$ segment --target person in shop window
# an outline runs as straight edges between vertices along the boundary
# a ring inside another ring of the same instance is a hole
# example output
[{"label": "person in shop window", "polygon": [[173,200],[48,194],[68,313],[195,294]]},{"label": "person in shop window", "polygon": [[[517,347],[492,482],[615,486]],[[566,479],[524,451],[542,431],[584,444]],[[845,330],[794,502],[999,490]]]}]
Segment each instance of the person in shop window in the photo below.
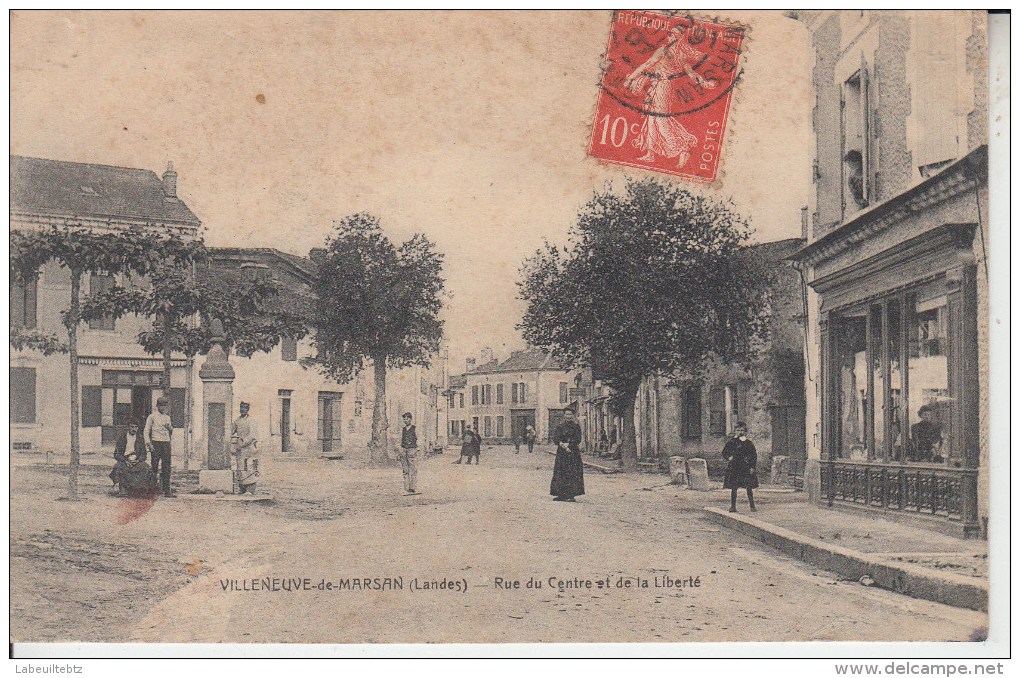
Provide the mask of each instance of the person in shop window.
[{"label": "person in shop window", "polygon": [[942,454],[943,442],[941,426],[936,419],[937,411],[935,405],[929,403],[921,407],[918,412],[921,421],[911,427],[911,435],[914,453],[914,461],[922,462],[939,463],[943,462],[944,458]]}]

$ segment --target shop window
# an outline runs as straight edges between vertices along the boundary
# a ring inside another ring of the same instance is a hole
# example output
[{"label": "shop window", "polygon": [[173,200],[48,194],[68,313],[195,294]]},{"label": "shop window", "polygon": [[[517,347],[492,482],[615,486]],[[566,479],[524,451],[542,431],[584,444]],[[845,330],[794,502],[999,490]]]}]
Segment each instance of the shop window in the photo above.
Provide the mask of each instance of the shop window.
[{"label": "shop window", "polygon": [[31,424],[36,422],[36,368],[24,367],[10,367],[10,423],[15,424]]},{"label": "shop window", "polygon": [[841,313],[835,323],[833,339],[837,365],[835,411],[838,421],[834,429],[837,439],[835,449],[838,457],[858,461],[871,460],[926,463],[960,462],[952,459],[951,447],[954,400],[949,381],[950,369],[947,346],[947,300],[933,284],[873,302],[858,310]]}]

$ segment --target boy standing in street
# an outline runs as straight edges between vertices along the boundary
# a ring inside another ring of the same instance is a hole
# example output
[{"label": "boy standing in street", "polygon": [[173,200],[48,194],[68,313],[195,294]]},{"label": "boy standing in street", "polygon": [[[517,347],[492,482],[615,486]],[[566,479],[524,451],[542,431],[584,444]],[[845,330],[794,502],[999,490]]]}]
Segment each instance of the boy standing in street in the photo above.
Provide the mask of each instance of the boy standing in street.
[{"label": "boy standing in street", "polygon": [[177,496],[171,488],[171,443],[173,428],[170,416],[166,412],[168,405],[168,399],[164,396],[160,396],[156,403],[157,410],[149,415],[144,426],[144,441],[152,460],[152,473],[159,479],[160,487],[165,498]]},{"label": "boy standing in street", "polygon": [[417,480],[417,438],[416,429],[412,422],[412,413],[403,413],[403,420],[404,424],[401,434],[401,449],[400,460],[402,468],[406,493],[408,495],[415,495],[420,493],[416,490]]}]

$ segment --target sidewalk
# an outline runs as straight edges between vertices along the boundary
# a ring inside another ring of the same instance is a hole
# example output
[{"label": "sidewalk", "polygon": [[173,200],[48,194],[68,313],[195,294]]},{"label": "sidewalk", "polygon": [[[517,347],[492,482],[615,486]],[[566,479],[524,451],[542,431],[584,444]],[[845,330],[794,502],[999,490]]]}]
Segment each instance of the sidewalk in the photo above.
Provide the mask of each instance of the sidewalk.
[{"label": "sidewalk", "polygon": [[758,512],[750,514],[743,491],[738,496],[738,513],[728,512],[729,491],[718,489],[702,493],[690,491],[684,493],[690,501],[701,501],[706,518],[766,543],[791,556],[829,570],[850,579],[900,592],[907,595],[954,606],[986,611],[988,603],[988,543],[982,540],[963,540],[931,530],[860,512],[835,510],[809,503],[804,493],[783,492],[767,486],[756,492]]}]

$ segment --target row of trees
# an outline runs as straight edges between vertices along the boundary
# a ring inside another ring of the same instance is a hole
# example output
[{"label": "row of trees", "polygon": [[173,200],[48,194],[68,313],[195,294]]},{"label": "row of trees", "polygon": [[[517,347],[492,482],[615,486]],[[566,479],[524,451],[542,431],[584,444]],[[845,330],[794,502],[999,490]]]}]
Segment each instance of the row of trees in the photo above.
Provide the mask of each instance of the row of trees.
[{"label": "row of trees", "polygon": [[[98,232],[70,226],[11,233],[11,284],[30,282],[51,259],[70,270],[70,303],[61,316],[68,338],[12,327],[11,344],[16,348],[69,353],[71,381],[71,470],[68,495],[77,496],[79,405],[77,324],[105,316],[141,315],[154,321],[137,339],[147,352],[163,355],[162,388],[169,389],[172,351],[192,357],[210,347],[209,320],[220,319],[226,331],[226,346],[245,356],[272,349],[283,336],[301,337],[314,328],[315,355],[301,361],[342,384],[370,363],[374,370],[375,396],[370,450],[373,461],[384,461],[387,441],[386,370],[429,363],[442,341],[443,257],[426,237],[419,234],[400,244],[389,241],[375,216],[359,213],[337,222],[318,266],[311,308],[277,298],[281,291],[271,278],[227,272],[208,265],[208,252],[200,241],[149,228]],[[547,349],[573,368],[588,368],[614,390],[613,410],[624,422],[622,453],[625,466],[636,463],[634,408],[637,391],[644,377],[697,373],[710,358],[726,362],[750,360],[766,327],[768,269],[745,246],[750,227],[729,203],[709,199],[653,179],[629,182],[622,194],[611,191],[596,194],[582,209],[565,248],[548,244],[523,264],[520,292],[528,307],[519,327],[530,344]],[[89,274],[111,274],[129,282],[81,298],[82,279]]]},{"label": "row of trees", "polygon": [[745,245],[751,228],[730,203],[709,199],[654,179],[628,182],[622,194],[609,190],[595,195],[582,209],[565,248],[547,244],[523,264],[520,292],[528,307],[519,327],[530,344],[551,350],[557,358],[575,368],[588,368],[614,390],[610,408],[623,419],[621,459],[625,468],[636,465],[635,399],[642,380],[655,375],[699,374],[709,360],[750,362],[766,331],[768,272],[762,261]]},{"label": "row of trees", "polygon": [[[173,231],[149,228],[132,228],[100,231],[70,225],[38,230],[12,230],[10,242],[10,285],[29,285],[50,260],[69,270],[71,298],[60,316],[67,336],[11,325],[10,344],[16,349],[69,355],[71,408],[69,498],[78,497],[80,407],[78,324],[105,317],[120,318],[131,313],[151,320],[151,329],[142,330],[136,338],[147,353],[163,356],[162,390],[169,392],[172,356],[175,351],[191,358],[210,349],[212,319],[220,320],[224,329],[224,348],[244,356],[273,349],[283,337],[302,338],[313,327],[316,355],[301,361],[340,383],[347,382],[370,361],[375,373],[375,400],[370,448],[373,461],[385,460],[387,432],[386,369],[428,364],[442,337],[442,256],[422,234],[396,246],[382,233],[377,217],[357,213],[338,222],[318,268],[312,305],[280,286],[269,276],[251,275],[210,265],[209,252],[200,240],[182,237]],[[119,284],[82,296],[83,279],[92,274],[115,276]]]},{"label": "row of trees", "polygon": [[[70,464],[68,498],[77,498],[80,457],[80,406],[78,332],[80,323],[105,317],[121,318],[129,313],[152,319],[151,328],[140,333],[137,340],[148,353],[162,356],[161,389],[169,393],[172,352],[177,351],[191,358],[210,347],[212,319],[219,319],[226,329],[225,343],[244,355],[273,348],[284,336],[304,336],[308,318],[292,305],[272,304],[279,291],[273,280],[214,269],[209,264],[208,251],[200,240],[183,237],[173,231],[140,227],[101,231],[67,224],[46,229],[12,230],[10,237],[10,285],[28,285],[37,278],[42,266],[52,261],[69,271],[70,297],[61,317],[67,340],[56,333],[11,326],[10,343],[16,350],[36,350],[45,354],[68,353],[70,370]],[[102,290],[92,290],[82,297],[83,280],[92,274],[115,276],[119,283]]]}]

